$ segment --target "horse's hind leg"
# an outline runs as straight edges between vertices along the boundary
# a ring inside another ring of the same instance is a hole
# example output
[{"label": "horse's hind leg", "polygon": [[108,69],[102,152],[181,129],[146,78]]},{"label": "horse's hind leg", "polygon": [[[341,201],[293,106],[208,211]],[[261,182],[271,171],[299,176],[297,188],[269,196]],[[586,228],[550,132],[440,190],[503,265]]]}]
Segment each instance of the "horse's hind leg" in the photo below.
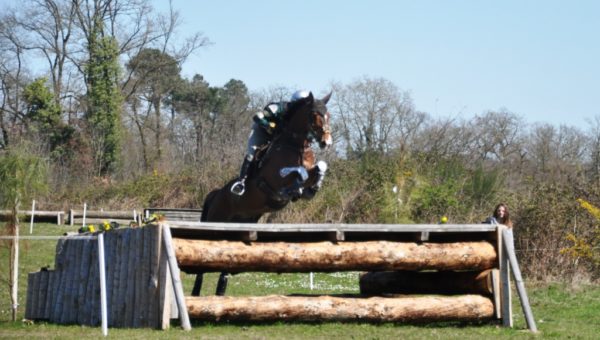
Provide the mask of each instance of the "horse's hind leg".
[{"label": "horse's hind leg", "polygon": [[224,296],[225,294],[228,282],[228,273],[226,272],[221,272],[221,273],[218,280],[216,291],[216,295],[219,296]]},{"label": "horse's hind leg", "polygon": [[197,273],[196,276],[195,282],[191,293],[192,296],[200,296],[200,294],[203,282],[203,272],[199,272],[201,273]]}]

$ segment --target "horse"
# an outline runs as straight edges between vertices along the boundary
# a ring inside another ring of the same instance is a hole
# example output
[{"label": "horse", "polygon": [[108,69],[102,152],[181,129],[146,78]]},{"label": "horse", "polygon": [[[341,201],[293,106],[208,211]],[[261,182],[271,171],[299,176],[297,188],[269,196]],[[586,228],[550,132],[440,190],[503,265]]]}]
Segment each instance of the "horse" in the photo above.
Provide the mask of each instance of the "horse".
[{"label": "horse", "polygon": [[[223,222],[256,223],[266,213],[281,210],[291,202],[300,199],[311,199],[317,192],[323,179],[327,166],[323,161],[317,162],[311,147],[314,141],[318,141],[319,147],[323,149],[332,145],[332,137],[329,123],[330,115],[326,106],[332,94],[316,100],[311,92],[307,97],[290,103],[278,132],[265,148],[257,152],[257,159],[251,166],[243,195],[238,196],[229,192],[236,179],[231,180],[221,188],[211,191],[206,197],[202,208],[201,222]],[[217,287],[217,295],[224,295],[227,283],[227,273],[222,272]],[[202,282],[202,274],[198,272],[192,295],[199,295]]]}]

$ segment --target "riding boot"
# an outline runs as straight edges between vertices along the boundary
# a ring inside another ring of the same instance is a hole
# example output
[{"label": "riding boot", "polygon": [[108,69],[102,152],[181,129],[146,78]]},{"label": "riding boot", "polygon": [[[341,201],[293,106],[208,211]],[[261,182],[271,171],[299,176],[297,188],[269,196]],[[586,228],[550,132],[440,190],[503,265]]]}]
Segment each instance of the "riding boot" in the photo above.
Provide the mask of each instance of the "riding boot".
[{"label": "riding boot", "polygon": [[247,156],[243,162],[240,172],[240,175],[238,181],[237,181],[233,184],[231,188],[231,192],[236,195],[241,196],[245,191],[245,180],[247,179],[249,168],[253,160],[249,160]]}]

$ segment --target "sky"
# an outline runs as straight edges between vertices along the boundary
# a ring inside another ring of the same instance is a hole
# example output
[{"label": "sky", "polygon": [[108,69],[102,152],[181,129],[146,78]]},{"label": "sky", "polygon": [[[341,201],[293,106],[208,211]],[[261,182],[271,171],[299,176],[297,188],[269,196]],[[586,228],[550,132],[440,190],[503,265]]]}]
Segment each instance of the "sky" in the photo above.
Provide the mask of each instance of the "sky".
[{"label": "sky", "polygon": [[[332,81],[348,84],[364,77],[387,79],[403,91],[409,91],[416,109],[441,118],[454,117],[467,119],[490,110],[507,110],[524,118],[527,123],[546,123],[588,128],[590,120],[600,116],[600,1],[590,0],[557,1],[553,0],[411,0],[295,0],[172,0],[175,10],[179,11],[183,23],[176,32],[179,39],[200,32],[211,41],[211,45],[198,50],[183,64],[183,73],[187,78],[199,73],[213,86],[222,86],[231,79],[242,80],[252,92],[278,86],[310,90],[321,95],[330,91]],[[168,10],[169,0],[150,0],[158,11]],[[14,4],[15,0],[0,0],[0,4]]]},{"label": "sky", "polygon": [[[183,68],[184,75],[201,74],[212,86],[222,86],[232,78],[242,80],[252,91],[277,86],[307,89],[320,94],[329,90],[332,81],[347,84],[363,77],[385,78],[402,90],[410,93],[417,110],[427,112],[434,117],[470,117],[491,110],[505,109],[523,117],[527,123],[546,123],[586,128],[590,119],[600,115],[600,1],[505,0],[501,1],[387,0],[354,1],[350,0],[306,0],[300,1],[251,0],[190,1],[173,0],[173,7],[181,13],[183,24],[178,32],[180,37],[201,31],[212,43],[189,58]],[[153,0],[157,10],[167,9],[168,0]]]}]

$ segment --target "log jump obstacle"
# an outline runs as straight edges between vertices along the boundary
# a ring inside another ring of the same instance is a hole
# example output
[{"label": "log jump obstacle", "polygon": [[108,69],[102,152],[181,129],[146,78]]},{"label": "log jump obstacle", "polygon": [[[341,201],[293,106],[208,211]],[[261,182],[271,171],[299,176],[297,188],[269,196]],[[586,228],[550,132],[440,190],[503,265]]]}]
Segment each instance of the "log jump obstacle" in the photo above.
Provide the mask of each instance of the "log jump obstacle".
[{"label": "log jump obstacle", "polygon": [[[138,327],[169,328],[171,318],[180,318],[183,328],[189,328],[189,318],[213,321],[273,321],[278,320],[311,321],[316,320],[390,322],[471,321],[500,320],[504,326],[512,326],[509,269],[519,265],[506,256],[515,250],[505,240],[512,242],[512,231],[501,225],[480,224],[466,225],[448,224],[444,225],[246,224],[177,221],[136,228],[115,229],[105,233],[104,240],[109,327]],[[27,319],[44,319],[59,323],[99,325],[99,291],[97,267],[97,251],[93,243],[69,235],[58,242],[55,269],[29,273],[26,314]],[[179,271],[193,274],[200,272],[318,272],[365,271],[360,280],[361,294],[337,296],[320,295],[260,296],[239,297],[225,296],[184,296]],[[536,331],[519,272],[513,271],[529,328]]]}]

